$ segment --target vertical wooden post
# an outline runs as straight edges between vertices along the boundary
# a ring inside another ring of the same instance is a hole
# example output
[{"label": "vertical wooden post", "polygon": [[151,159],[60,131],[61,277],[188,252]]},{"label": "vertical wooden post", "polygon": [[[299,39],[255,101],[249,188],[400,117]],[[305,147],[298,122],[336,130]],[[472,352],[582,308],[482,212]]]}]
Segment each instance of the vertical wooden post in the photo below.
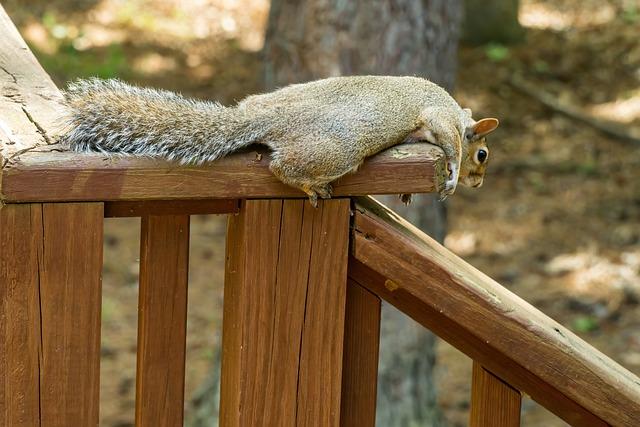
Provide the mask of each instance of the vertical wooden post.
[{"label": "vertical wooden post", "polygon": [[470,427],[516,427],[520,425],[521,397],[520,391],[516,390],[482,367],[478,362],[474,361],[473,364],[470,421]]},{"label": "vertical wooden post", "polygon": [[337,426],[339,422],[347,272],[348,234],[350,202],[344,198],[320,202],[318,208],[311,207],[308,202],[300,200],[248,200],[243,202],[239,215],[230,217],[227,239],[227,253],[223,329],[223,347],[220,424],[224,426],[266,425],[275,426]]},{"label": "vertical wooden post", "polygon": [[368,291],[353,280],[349,279],[347,290],[343,368],[341,416],[340,426],[345,427],[375,427],[375,420],[380,329],[381,303],[380,298]]},{"label": "vertical wooden post", "polygon": [[40,411],[39,406],[40,382],[39,354],[41,341],[40,322],[40,305],[38,253],[42,243],[42,208],[40,204],[22,204],[0,206],[0,425],[7,426],[28,427],[40,424]]},{"label": "vertical wooden post", "polygon": [[183,426],[185,358],[187,311],[187,289],[189,242],[189,215],[171,215],[155,216],[142,216],[138,319],[137,377],[136,382],[136,427]]},{"label": "vertical wooden post", "polygon": [[20,426],[43,425],[51,426],[98,425],[102,245],[103,223],[103,203],[65,203],[61,204],[41,204],[7,205],[0,208],[0,299],[2,306],[0,314],[0,334],[3,351],[0,357],[0,374],[3,384],[0,388],[0,410],[2,425]]},{"label": "vertical wooden post", "polygon": [[43,238],[40,256],[40,297],[42,350],[40,369],[40,402],[43,425],[64,427],[73,425],[94,426],[98,424],[99,412],[99,384],[101,297],[101,277],[103,254],[103,203],[53,203],[42,205],[42,220]]}]

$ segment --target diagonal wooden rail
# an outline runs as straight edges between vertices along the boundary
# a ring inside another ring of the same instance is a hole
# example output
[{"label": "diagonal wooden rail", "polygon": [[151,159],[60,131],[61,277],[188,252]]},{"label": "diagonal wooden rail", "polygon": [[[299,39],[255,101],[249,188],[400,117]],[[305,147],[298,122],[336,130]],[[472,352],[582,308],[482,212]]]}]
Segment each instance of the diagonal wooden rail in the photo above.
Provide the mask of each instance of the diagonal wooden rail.
[{"label": "diagonal wooden rail", "polygon": [[513,387],[524,392],[572,425],[593,426],[617,425],[630,427],[640,425],[640,379],[588,344],[571,332],[455,255],[372,198],[359,198],[356,203],[352,235],[352,254],[349,275],[373,293],[386,300],[480,363],[494,374]]}]

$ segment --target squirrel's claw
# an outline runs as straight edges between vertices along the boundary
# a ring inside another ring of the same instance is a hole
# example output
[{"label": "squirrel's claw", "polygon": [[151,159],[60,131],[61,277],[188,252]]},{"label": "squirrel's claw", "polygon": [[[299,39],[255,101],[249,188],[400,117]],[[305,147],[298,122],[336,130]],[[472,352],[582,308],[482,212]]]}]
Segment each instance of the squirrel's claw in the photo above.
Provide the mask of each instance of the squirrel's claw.
[{"label": "squirrel's claw", "polygon": [[315,208],[319,207],[318,206],[318,196],[315,192],[308,194],[308,198],[311,205]]},{"label": "squirrel's claw", "polygon": [[406,206],[410,205],[410,204],[412,200],[412,194],[400,194],[399,197],[402,203]]},{"label": "squirrel's claw", "polygon": [[453,179],[447,179],[449,180],[445,181],[444,186],[439,192],[440,196],[440,201],[444,201],[447,197],[448,196],[454,194],[455,191],[457,186],[457,182]]},{"label": "squirrel's claw", "polygon": [[333,190],[331,184],[327,184],[323,185],[314,187],[314,190],[321,198],[326,199],[330,199],[332,196],[332,192]]}]

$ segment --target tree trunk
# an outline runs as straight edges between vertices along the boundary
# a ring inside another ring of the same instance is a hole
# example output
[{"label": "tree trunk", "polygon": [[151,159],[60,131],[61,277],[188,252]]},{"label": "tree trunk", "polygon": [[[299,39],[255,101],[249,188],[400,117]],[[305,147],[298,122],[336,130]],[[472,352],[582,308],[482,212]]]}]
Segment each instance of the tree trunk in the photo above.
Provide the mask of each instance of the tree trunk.
[{"label": "tree trunk", "polygon": [[[416,75],[426,77],[451,91],[455,75],[458,32],[461,15],[460,0],[354,0],[350,1],[330,0],[272,0],[264,51],[265,57],[265,81],[267,89],[332,76],[362,74],[397,75]],[[388,427],[431,426],[441,425],[433,378],[433,369],[435,361],[435,336],[390,306],[385,304],[383,308],[378,393],[377,425]],[[397,197],[388,197],[383,200],[433,237],[442,242],[445,234],[446,218],[445,206],[433,195],[415,196],[412,206],[407,209],[399,203]]]},{"label": "tree trunk", "polygon": [[508,44],[517,42],[522,40],[524,36],[524,30],[520,25],[518,19],[519,0],[495,0],[491,1],[481,0],[464,0],[464,14],[462,38],[465,42],[470,44],[501,43]]}]

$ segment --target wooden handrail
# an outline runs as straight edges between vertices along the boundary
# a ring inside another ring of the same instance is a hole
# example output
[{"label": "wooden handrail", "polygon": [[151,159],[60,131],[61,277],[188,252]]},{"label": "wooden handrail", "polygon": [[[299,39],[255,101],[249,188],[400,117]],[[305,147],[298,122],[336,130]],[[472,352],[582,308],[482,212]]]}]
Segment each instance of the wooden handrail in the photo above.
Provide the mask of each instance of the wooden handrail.
[{"label": "wooden handrail", "polygon": [[349,275],[375,294],[391,303],[481,364],[497,376],[515,388],[524,392],[572,425],[592,427],[610,425],[631,427],[640,425],[640,379],[588,344],[571,332],[455,255],[391,211],[370,198],[360,198],[356,204],[352,234],[352,255]]},{"label": "wooden handrail", "polygon": [[[7,203],[25,202],[104,201],[191,199],[278,198],[296,198],[305,197],[302,192],[280,182],[268,169],[269,152],[261,147],[241,152],[202,166],[184,166],[157,159],[126,157],[109,157],[104,155],[63,152],[58,145],[35,148],[10,160],[2,170],[0,199]],[[445,179],[442,149],[428,144],[404,144],[389,149],[367,160],[357,173],[345,176],[334,184],[334,197],[373,194],[423,193],[438,191]]]}]

